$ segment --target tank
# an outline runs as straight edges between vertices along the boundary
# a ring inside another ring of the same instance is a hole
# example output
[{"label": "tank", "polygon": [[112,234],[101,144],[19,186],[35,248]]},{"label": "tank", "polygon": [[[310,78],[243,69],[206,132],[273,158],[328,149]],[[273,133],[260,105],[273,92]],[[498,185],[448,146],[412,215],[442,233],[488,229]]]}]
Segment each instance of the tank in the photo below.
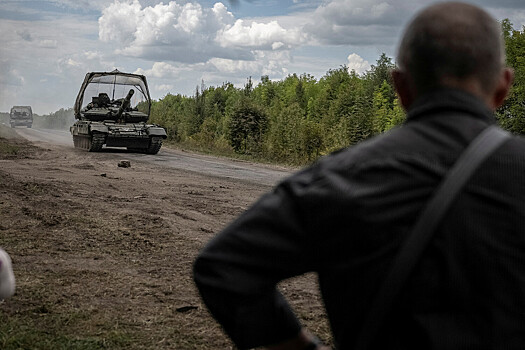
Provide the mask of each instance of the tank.
[{"label": "tank", "polygon": [[19,126],[25,126],[31,129],[33,121],[33,117],[32,110],[30,106],[13,106],[10,111],[10,124],[12,128]]},{"label": "tank", "polygon": [[155,124],[149,124],[148,120],[150,115],[151,103],[146,77],[142,75],[121,72],[116,70],[110,72],[93,72],[87,73],[75,101],[74,110],[76,121],[70,128],[73,139],[74,147],[93,152],[99,151],[104,147],[125,147],[131,151],[152,154],[157,154],[167,136],[165,129]]}]

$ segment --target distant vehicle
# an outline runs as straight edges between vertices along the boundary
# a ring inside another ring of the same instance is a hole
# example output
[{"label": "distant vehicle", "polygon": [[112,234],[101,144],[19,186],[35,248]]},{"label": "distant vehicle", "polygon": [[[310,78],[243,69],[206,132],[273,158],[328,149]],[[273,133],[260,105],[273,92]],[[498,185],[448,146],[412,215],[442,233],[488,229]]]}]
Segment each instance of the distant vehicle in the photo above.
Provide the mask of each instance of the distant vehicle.
[{"label": "distant vehicle", "polygon": [[31,129],[33,122],[33,117],[32,110],[30,106],[13,106],[10,111],[10,124],[12,128],[19,126],[25,126]]},{"label": "distant vehicle", "polygon": [[161,147],[163,140],[167,137],[165,129],[155,124],[147,124],[150,115],[151,103],[146,77],[142,75],[121,72],[116,70],[110,72],[93,72],[87,73],[77,96],[74,107],[76,122],[69,128],[73,138],[74,146],[92,152],[100,151],[104,145],[111,147],[126,147],[130,150],[150,154],[157,154]]}]

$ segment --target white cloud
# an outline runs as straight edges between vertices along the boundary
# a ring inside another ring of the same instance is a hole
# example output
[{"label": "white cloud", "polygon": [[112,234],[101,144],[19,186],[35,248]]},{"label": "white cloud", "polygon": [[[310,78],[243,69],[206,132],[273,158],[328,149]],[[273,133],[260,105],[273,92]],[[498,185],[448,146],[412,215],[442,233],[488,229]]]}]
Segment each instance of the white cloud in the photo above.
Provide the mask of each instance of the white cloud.
[{"label": "white cloud", "polygon": [[161,85],[156,85],[154,86],[154,90],[160,92],[169,92],[173,90],[174,88],[174,86],[170,84],[159,84]]},{"label": "white cloud", "polygon": [[163,62],[155,62],[151,69],[145,69],[139,68],[133,73],[140,74],[144,75],[148,77],[163,78],[176,78],[180,72],[185,69]]},{"label": "white cloud", "polygon": [[191,63],[204,62],[215,56],[231,58],[243,55],[247,57],[245,53],[223,48],[215,42],[215,37],[218,31],[234,23],[233,16],[222,3],[215,4],[213,8],[203,8],[199,3],[190,3],[180,4],[172,0],[168,4],[160,3],[153,6],[142,7],[138,0],[134,0],[130,2],[115,2],[102,11],[102,15],[99,19],[99,38],[104,42],[114,43],[118,53],[130,56],[144,58],[155,61],[167,61]]},{"label": "white cloud", "polygon": [[295,46],[299,46],[300,44],[304,43],[305,39],[298,28],[285,30],[277,21],[272,21],[268,23],[260,23],[254,22],[247,24],[242,20],[237,20],[233,26],[228,26],[217,34],[217,40],[222,47],[235,47],[252,48],[262,50],[276,50],[282,48],[290,49]]},{"label": "white cloud", "polygon": [[[236,20],[223,3],[219,2],[209,9],[196,2],[172,1],[144,6],[137,0],[119,1],[117,0],[102,11],[102,16],[98,19],[100,41],[115,44],[115,54],[143,60],[146,65],[136,69],[134,73],[146,75],[156,91],[161,91],[167,87],[178,87],[178,92],[203,80],[212,85],[227,82],[240,83],[250,76],[257,77],[268,75],[274,79],[283,78],[289,73],[286,67],[292,62],[291,50],[307,42],[299,27],[288,26],[284,27],[276,20],[261,21],[247,20]],[[154,62],[149,69],[147,62]]]},{"label": "white cloud", "polygon": [[282,42],[278,41],[279,42],[275,41],[277,42],[272,43],[272,50],[278,50],[286,45]]},{"label": "white cloud", "polygon": [[139,16],[141,9],[140,3],[137,0],[132,3],[121,3],[117,1],[103,10],[103,15],[98,19],[99,27],[99,39],[105,42],[113,42],[117,45],[121,46],[131,43],[134,39],[138,24],[141,19]]},{"label": "white cloud", "polygon": [[411,0],[403,2],[391,0],[332,0],[324,3],[316,9],[309,24],[305,26],[305,31],[321,43],[341,45],[368,45],[392,43],[398,34],[401,26],[407,19],[407,13],[411,13],[413,8],[407,11],[407,7],[416,6]]},{"label": "white cloud", "polygon": [[23,86],[25,83],[25,79],[23,75],[17,70],[13,68],[11,68],[9,63],[5,61],[1,61],[0,68],[0,82],[2,85],[19,86]]},{"label": "white cloud", "polygon": [[49,39],[41,39],[43,40],[39,40],[38,45],[39,47],[44,48],[49,48],[53,49],[57,48],[58,44],[57,40]]},{"label": "white cloud", "polygon": [[402,11],[404,6],[398,0],[395,4],[392,0],[383,1],[379,0],[372,1],[368,0],[332,0],[321,5],[315,12],[322,20],[329,20],[336,25],[342,26],[349,25],[366,25],[400,23],[402,18],[407,14]]},{"label": "white cloud", "polygon": [[291,63],[291,54],[287,51],[280,51],[272,52],[257,50],[253,52],[255,59],[253,60],[236,60],[217,58],[209,59],[208,66],[214,68],[218,73],[223,74],[225,78],[229,75],[236,75],[245,77],[252,76],[259,76],[266,75],[271,76],[274,78],[283,78],[288,74],[288,70],[285,67]]},{"label": "white cloud", "polygon": [[74,60],[70,58],[66,60],[66,64],[70,66],[77,67],[81,66],[81,63]]},{"label": "white cloud", "polygon": [[354,53],[353,53],[348,56],[348,62],[347,64],[349,72],[353,70],[358,74],[361,74],[370,69],[371,67],[368,61],[364,60],[363,58],[358,55]]},{"label": "white cloud", "polygon": [[116,1],[103,10],[102,15],[99,19],[99,37],[101,41],[115,43],[116,53],[156,61],[166,61],[186,63],[203,63],[213,58],[247,61],[255,59],[254,50],[289,50],[305,42],[305,37],[298,28],[283,28],[276,20],[265,23],[253,21],[236,20],[223,3],[218,2],[211,8],[205,8],[198,3],[191,2],[180,4],[176,1],[144,7],[136,0],[125,2]]},{"label": "white cloud", "polygon": [[99,52],[95,51],[85,51],[83,54],[86,59],[91,60],[98,59],[102,56],[101,55]]},{"label": "white cloud", "polygon": [[249,72],[256,72],[262,70],[262,64],[256,61],[251,61],[235,60],[219,58],[212,58],[209,62],[212,66],[216,68],[219,72],[228,74],[236,74],[242,72],[246,73]]}]

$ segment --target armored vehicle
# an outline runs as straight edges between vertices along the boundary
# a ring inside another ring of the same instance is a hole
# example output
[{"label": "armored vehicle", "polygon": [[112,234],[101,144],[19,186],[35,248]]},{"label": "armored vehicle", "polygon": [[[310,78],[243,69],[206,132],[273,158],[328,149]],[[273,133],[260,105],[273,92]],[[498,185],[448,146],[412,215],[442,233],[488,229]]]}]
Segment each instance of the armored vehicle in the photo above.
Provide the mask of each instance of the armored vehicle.
[{"label": "armored vehicle", "polygon": [[130,150],[150,154],[157,154],[161,147],[163,139],[167,137],[165,129],[157,125],[147,123],[150,114],[151,100],[145,75],[125,73],[115,70],[111,72],[93,72],[87,73],[77,96],[74,107],[76,122],[69,128],[73,138],[74,146],[92,152],[100,151],[104,145],[108,147],[126,147]]},{"label": "armored vehicle", "polygon": [[12,128],[19,126],[25,126],[31,129],[33,122],[33,117],[32,110],[30,106],[13,106],[10,111],[10,124]]}]

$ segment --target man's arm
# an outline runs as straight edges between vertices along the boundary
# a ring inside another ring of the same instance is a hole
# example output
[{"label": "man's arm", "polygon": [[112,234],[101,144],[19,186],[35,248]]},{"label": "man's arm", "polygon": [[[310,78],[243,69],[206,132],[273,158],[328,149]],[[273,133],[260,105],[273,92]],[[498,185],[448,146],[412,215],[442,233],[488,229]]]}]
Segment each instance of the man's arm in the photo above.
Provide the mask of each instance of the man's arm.
[{"label": "man's arm", "polygon": [[295,197],[296,192],[292,185],[281,185],[273,192],[264,196],[211,241],[207,245],[199,255],[194,266],[194,278],[203,300],[211,312],[237,346],[242,349],[277,344],[273,349],[286,349],[286,341],[297,338],[291,345],[302,345],[306,339],[299,323],[284,297],[277,291],[276,286],[280,280],[299,275],[314,269],[310,243],[304,221],[309,216],[299,206]]}]

